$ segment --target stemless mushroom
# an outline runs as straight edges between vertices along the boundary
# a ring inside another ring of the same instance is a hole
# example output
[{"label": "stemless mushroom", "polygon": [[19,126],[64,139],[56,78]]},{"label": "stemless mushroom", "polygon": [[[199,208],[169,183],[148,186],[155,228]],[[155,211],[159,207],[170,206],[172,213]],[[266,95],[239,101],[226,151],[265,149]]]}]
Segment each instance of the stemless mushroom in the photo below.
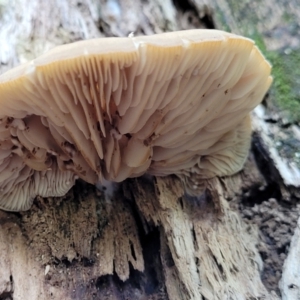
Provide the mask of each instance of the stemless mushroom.
[{"label": "stemless mushroom", "polygon": [[60,196],[67,192],[78,177],[92,184],[103,181],[118,182],[147,173],[158,176],[173,174],[184,177],[188,188],[197,185],[196,180],[234,174],[242,168],[248,153],[251,133],[250,111],[260,103],[271,83],[270,71],[271,67],[251,40],[225,32],[213,30],[189,30],[148,36],[121,38],[105,38],[78,42],[58,47],[43,55],[0,76],[0,207],[7,210],[26,210],[30,207],[35,196]]}]

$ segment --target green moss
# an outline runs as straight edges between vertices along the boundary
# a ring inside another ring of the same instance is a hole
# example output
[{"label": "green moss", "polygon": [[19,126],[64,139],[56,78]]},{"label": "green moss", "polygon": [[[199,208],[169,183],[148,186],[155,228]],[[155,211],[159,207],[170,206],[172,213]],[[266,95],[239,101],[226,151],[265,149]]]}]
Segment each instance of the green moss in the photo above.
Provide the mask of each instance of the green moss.
[{"label": "green moss", "polygon": [[292,121],[300,122],[300,98],[298,93],[295,84],[297,77],[297,66],[299,63],[299,59],[296,58],[299,54],[294,51],[287,55],[291,57],[285,57],[285,55],[280,55],[277,53],[270,53],[270,60],[273,65],[273,71],[274,81],[273,88],[275,96],[275,102],[283,109],[288,111]]},{"label": "green moss", "polygon": [[299,65],[300,59],[300,55],[299,51],[293,50],[289,50],[285,52],[271,51],[267,51],[263,39],[259,34],[256,33],[249,37],[252,38],[268,60],[269,60],[273,67],[272,72],[273,78],[274,78],[272,87],[270,92],[271,94],[271,100],[278,106],[279,110],[284,111],[290,122],[300,122],[300,89],[297,85],[297,82],[300,82],[300,70],[297,66]]},{"label": "green moss", "polygon": [[290,23],[295,21],[295,15],[293,15],[285,11],[284,13],[283,11],[282,20],[286,23]]},{"label": "green moss", "polygon": [[[253,39],[258,47],[273,66],[272,75],[274,79],[270,92],[270,100],[273,106],[279,111],[291,122],[300,122],[300,49],[290,50],[292,49],[285,49],[281,51],[268,51],[264,41],[263,35],[258,31],[258,25],[260,21],[256,12],[256,9],[259,5],[260,0],[255,2],[244,0],[239,1],[235,0],[229,0],[226,2],[231,13],[226,14],[219,8],[216,9],[215,17],[217,21],[219,28],[230,32],[231,21],[232,23],[234,19],[235,24],[238,24],[239,28],[243,35]],[[299,30],[299,26],[292,14],[287,12],[282,15],[283,26],[288,29],[291,36],[297,36]],[[232,19],[226,19],[226,16],[232,16]]]}]

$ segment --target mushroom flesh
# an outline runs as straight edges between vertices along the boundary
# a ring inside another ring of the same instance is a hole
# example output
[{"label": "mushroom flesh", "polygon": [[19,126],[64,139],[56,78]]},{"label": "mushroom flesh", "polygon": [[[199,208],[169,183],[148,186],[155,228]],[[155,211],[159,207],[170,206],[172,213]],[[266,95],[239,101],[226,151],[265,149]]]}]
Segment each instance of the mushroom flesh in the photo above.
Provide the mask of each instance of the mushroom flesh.
[{"label": "mushroom flesh", "polygon": [[137,177],[145,173],[157,176],[175,174],[184,178],[188,194],[197,191],[197,181],[218,176],[231,175],[241,170],[248,154],[251,135],[250,112],[263,98],[271,83],[270,66],[252,40],[232,34],[215,30],[189,30],[148,36],[121,38],[105,38],[83,41],[57,47],[36,59],[0,75],[0,208],[15,211],[29,209],[35,196],[62,196],[71,188],[78,177],[92,184],[99,182],[120,182],[130,177]]}]

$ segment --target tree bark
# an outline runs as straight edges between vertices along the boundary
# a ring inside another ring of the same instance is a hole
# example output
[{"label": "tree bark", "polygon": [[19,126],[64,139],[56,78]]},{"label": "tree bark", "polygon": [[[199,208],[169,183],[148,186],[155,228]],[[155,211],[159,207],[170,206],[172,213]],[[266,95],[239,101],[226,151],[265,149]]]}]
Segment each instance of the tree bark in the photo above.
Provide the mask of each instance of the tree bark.
[{"label": "tree bark", "polygon": [[[264,180],[251,154],[244,171],[230,178],[207,181],[207,189],[200,201],[185,196],[181,182],[176,177],[131,179],[121,184],[112,200],[108,201],[95,187],[79,182],[66,196],[59,198],[37,198],[29,211],[18,213],[0,212],[0,299],[196,299],[251,299],[256,298],[277,299],[276,295],[265,288],[260,278],[262,262],[257,250],[258,234],[256,229],[244,223],[239,214],[230,207],[227,200],[240,195],[243,188]],[[85,39],[107,36],[126,36],[132,32],[138,35],[193,28],[211,28],[218,24],[218,18],[213,18],[213,13],[224,9],[224,2],[215,1],[210,5],[198,1],[177,1],[139,0],[99,0],[62,0],[50,1],[0,0],[0,49],[1,73],[21,63],[32,59],[57,45]],[[280,171],[274,180],[282,180]],[[275,161],[269,155],[271,166]],[[234,16],[227,25],[233,24]]]}]

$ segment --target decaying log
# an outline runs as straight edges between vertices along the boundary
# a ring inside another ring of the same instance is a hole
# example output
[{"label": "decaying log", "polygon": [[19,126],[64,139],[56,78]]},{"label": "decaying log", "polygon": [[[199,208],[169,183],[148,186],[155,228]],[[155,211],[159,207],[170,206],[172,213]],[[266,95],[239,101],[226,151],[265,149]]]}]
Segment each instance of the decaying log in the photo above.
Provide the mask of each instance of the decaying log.
[{"label": "decaying log", "polygon": [[[223,196],[224,192],[219,180],[215,179],[208,182],[208,188],[202,199],[183,198],[181,183],[171,178],[157,178],[155,187],[157,198],[149,201],[149,193],[137,198],[137,205],[144,216],[148,216],[147,221],[153,222],[157,226],[161,226],[161,243],[167,243],[164,247],[169,249],[174,265],[172,275],[168,272],[169,266],[164,263],[164,269],[169,299],[199,299],[203,296],[208,299],[228,299],[233,295],[239,299],[248,296],[267,294],[260,281],[258,270],[261,262],[255,250],[255,240],[246,230],[238,215],[230,210],[228,204]],[[136,193],[146,193],[137,186]]]},{"label": "decaying log", "polygon": [[[217,179],[208,183],[210,187],[200,200],[184,197],[182,183],[175,176],[150,180],[143,178],[129,181],[124,183],[112,201],[108,201],[102,194],[93,187],[79,184],[64,197],[58,198],[38,199],[30,210],[19,215],[1,212],[1,241],[0,264],[2,295],[10,295],[15,299],[43,299],[93,299],[122,299],[122,295],[132,299],[200,299],[204,297],[208,299],[247,299],[251,297],[270,297],[260,280],[259,271],[263,265],[256,249],[257,236],[250,234],[238,215],[230,209],[223,195],[222,183]],[[151,246],[150,242],[157,243]]]},{"label": "decaying log", "polygon": [[[104,195],[94,187],[79,182],[66,196],[59,198],[37,198],[31,210],[20,213],[9,213],[0,211],[0,299],[196,299],[250,299],[262,297],[277,300],[277,296],[267,291],[260,279],[262,263],[256,247],[258,236],[256,229],[244,223],[238,214],[229,207],[226,194],[239,194],[243,184],[252,185],[254,173],[260,174],[253,162],[249,161],[253,174],[242,173],[230,179],[216,179],[208,183],[209,188],[199,200],[184,196],[181,182],[175,177],[154,179],[148,178],[132,179],[122,184],[112,200],[105,199]],[[227,13],[225,2],[215,1],[208,3],[188,0],[186,5],[179,1],[168,1],[62,0],[50,1],[0,0],[0,69],[1,73],[20,63],[30,60],[57,45],[83,39],[105,36],[126,36],[133,31],[136,35],[191,28],[212,27],[219,19],[212,19],[212,14],[222,10]],[[228,26],[236,30],[234,18],[228,18]],[[256,129],[267,125],[259,121]]]},{"label": "decaying log", "polygon": [[280,287],[282,295],[282,300],[295,300],[300,298],[300,288],[299,284],[300,280],[299,276],[300,272],[299,273],[300,267],[299,263],[300,247],[300,219],[298,219],[297,227],[296,228],[291,243],[289,254],[284,264],[282,278],[280,282]]},{"label": "decaying log", "polygon": [[[214,20],[217,27],[258,39],[265,45],[266,50],[272,51],[277,59],[289,62],[289,54],[293,51],[298,52],[300,44],[300,31],[294,32],[292,28],[300,15],[300,9],[297,1],[286,2],[273,0],[262,3],[255,1],[230,1],[216,0],[212,1],[200,0],[191,0],[196,12],[203,11],[204,6],[211,8],[214,15]],[[253,114],[253,127],[256,132],[255,149],[262,161],[260,169],[267,181],[279,185],[282,199],[290,203],[300,199],[300,182],[299,143],[300,139],[299,116],[297,116],[298,121],[290,121],[287,116],[290,112],[282,112],[278,107],[274,107],[274,99],[258,107]],[[300,282],[299,277],[293,277],[296,268],[295,255],[299,251],[298,236],[298,225],[295,229],[295,233],[284,269],[281,286],[282,297],[288,299],[299,299],[298,287]],[[290,75],[286,73],[278,74],[288,71],[284,68],[274,73],[274,79],[280,87],[280,75],[284,78]],[[292,91],[297,84],[297,75],[292,74],[294,81],[288,84]],[[285,93],[285,102],[288,102],[291,97],[288,92],[282,90],[281,93]],[[293,281],[292,285],[287,283]]]},{"label": "decaying log", "polygon": [[[265,108],[261,105],[255,109],[253,116],[253,127],[256,133],[257,132],[260,139],[260,146],[264,149],[260,151],[264,152],[270,168],[268,171],[269,175],[269,179],[275,181],[279,183],[282,182],[281,187],[281,191],[285,198],[289,198],[290,193],[286,190],[288,186],[292,192],[298,196],[299,196],[300,178],[300,170],[297,164],[292,160],[287,158],[280,155],[274,142],[274,136],[278,135],[280,131],[280,127],[278,125],[270,124],[266,122],[267,117],[265,114]],[[291,127],[289,134],[291,134],[300,140],[300,129],[295,125]]]}]

